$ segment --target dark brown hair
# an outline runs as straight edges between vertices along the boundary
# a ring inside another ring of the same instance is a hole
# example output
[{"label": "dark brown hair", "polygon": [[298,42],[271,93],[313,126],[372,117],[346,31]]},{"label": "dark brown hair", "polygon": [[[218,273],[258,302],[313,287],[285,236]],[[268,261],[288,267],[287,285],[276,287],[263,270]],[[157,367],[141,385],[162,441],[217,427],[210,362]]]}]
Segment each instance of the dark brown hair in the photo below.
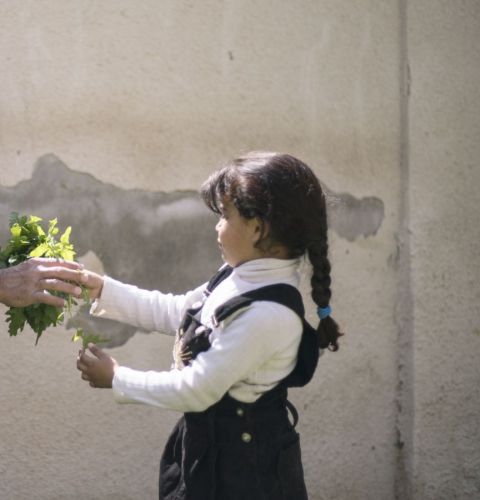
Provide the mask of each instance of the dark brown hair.
[{"label": "dark brown hair", "polygon": [[[328,255],[327,220],[325,198],[319,181],[311,169],[304,163],[291,155],[263,152],[253,152],[236,159],[211,175],[201,188],[201,195],[207,206],[214,212],[221,215],[222,202],[226,199],[232,202],[243,218],[250,219],[256,217],[263,223],[263,234],[258,245],[280,244],[288,249],[290,258],[297,258],[307,253],[313,269],[311,281],[313,301],[321,308],[328,307],[331,296],[331,268]],[[337,339],[341,334],[336,323],[330,315],[320,321],[317,330],[320,339],[321,347],[336,351],[338,347]]]}]

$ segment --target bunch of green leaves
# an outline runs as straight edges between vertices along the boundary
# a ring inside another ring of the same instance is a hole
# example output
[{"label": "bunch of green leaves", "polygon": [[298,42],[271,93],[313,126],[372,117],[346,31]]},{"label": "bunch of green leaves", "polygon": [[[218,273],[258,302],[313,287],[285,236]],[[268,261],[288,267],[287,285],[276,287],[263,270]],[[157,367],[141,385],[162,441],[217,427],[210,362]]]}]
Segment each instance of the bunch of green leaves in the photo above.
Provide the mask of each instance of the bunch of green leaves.
[{"label": "bunch of green leaves", "polygon": [[[35,216],[21,216],[15,212],[10,215],[9,223],[10,229],[10,239],[4,249],[0,248],[0,268],[13,266],[33,257],[50,257],[65,260],[73,260],[76,253],[70,241],[71,227],[67,227],[58,240],[59,229],[56,218],[49,221],[48,229],[44,229],[41,224],[42,218]],[[44,331],[51,326],[56,326],[62,323],[67,311],[71,316],[72,306],[77,304],[72,296],[64,293],[53,291],[49,292],[65,299],[66,303],[65,308],[61,308],[45,304],[34,304],[24,307],[10,307],[6,314],[10,336],[16,336],[24,327],[27,322],[37,335],[36,344]],[[96,343],[106,341],[98,336],[86,333],[79,329],[71,339],[75,341],[81,339],[84,347],[90,342]],[[84,300],[89,301],[87,290],[82,286]]]}]

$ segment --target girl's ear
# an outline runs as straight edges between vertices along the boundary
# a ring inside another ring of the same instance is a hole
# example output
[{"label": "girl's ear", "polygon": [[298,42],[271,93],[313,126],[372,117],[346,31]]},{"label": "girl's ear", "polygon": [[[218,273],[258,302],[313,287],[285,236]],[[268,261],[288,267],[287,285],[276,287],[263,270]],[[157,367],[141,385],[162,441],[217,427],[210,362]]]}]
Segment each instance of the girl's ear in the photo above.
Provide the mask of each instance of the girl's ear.
[{"label": "girl's ear", "polygon": [[268,236],[270,227],[268,223],[264,221],[257,217],[252,219],[253,227],[253,244],[255,245],[259,242],[263,240]]}]

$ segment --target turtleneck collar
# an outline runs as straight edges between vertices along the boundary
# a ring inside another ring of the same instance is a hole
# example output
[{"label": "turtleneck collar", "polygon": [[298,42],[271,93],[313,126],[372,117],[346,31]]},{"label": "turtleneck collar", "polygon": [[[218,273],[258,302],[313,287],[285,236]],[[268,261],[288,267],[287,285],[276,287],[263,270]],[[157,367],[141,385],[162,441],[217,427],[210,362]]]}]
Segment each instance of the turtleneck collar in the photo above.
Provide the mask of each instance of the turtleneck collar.
[{"label": "turtleneck collar", "polygon": [[249,283],[259,283],[270,280],[284,279],[298,281],[300,268],[301,259],[287,259],[265,258],[261,258],[248,261],[234,268],[232,274],[232,278],[236,278]]}]

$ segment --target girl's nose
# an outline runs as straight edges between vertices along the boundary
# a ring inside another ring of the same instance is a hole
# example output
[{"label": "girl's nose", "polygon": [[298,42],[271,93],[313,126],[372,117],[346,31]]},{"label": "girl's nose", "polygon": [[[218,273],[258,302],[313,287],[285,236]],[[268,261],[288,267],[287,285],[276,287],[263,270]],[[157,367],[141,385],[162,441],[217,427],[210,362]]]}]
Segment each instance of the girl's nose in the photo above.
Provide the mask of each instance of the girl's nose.
[{"label": "girl's nose", "polygon": [[217,231],[221,230],[220,229],[221,224],[221,220],[220,218],[215,227],[216,232]]}]

